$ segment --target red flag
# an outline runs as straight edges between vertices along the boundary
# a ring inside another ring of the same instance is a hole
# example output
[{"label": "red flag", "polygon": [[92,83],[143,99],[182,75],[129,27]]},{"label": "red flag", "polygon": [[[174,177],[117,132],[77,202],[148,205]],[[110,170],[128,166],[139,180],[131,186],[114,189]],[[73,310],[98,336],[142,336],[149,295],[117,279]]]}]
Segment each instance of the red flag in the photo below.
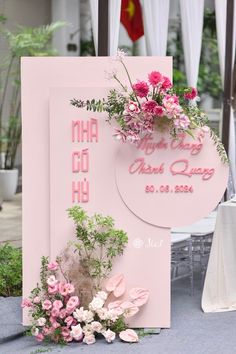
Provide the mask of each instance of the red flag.
[{"label": "red flag", "polygon": [[139,0],[122,0],[121,11],[121,22],[127,30],[128,34],[132,41],[135,41],[144,35],[143,23],[142,16],[142,12],[140,2]]}]

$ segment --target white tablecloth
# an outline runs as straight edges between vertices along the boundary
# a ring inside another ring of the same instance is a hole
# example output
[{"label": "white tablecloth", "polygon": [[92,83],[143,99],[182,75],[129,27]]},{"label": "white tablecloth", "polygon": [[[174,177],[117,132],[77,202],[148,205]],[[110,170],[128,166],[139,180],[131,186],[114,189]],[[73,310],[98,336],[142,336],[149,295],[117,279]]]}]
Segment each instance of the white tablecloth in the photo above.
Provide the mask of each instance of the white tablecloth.
[{"label": "white tablecloth", "polygon": [[192,235],[207,234],[214,232],[215,227],[216,217],[217,212],[212,212],[211,214],[197,222],[190,225],[184,226],[185,227],[172,228],[171,232],[174,233],[188,233]]},{"label": "white tablecloth", "polygon": [[202,298],[202,308],[204,312],[212,312],[236,310],[236,202],[230,201],[221,204],[218,208],[215,231],[206,275]]}]

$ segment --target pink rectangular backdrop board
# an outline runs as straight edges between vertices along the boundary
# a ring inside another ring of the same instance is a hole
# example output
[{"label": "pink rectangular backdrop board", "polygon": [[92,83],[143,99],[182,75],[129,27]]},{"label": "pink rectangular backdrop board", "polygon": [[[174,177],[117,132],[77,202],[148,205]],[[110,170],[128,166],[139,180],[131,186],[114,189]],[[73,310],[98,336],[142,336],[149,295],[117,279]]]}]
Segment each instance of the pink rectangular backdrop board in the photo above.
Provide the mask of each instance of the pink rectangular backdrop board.
[{"label": "pink rectangular backdrop board", "polygon": [[[49,96],[50,88],[82,87],[86,86],[97,87],[111,87],[111,82],[106,77],[105,71],[112,71],[116,66],[119,71],[121,80],[127,82],[125,74],[120,68],[120,63],[112,61],[111,58],[104,57],[94,58],[61,58],[22,58],[22,106],[23,134],[23,259],[23,296],[28,296],[30,291],[36,284],[39,278],[40,260],[42,255],[55,255],[58,248],[54,238],[50,234],[50,189],[49,128]],[[127,57],[125,61],[133,80],[146,78],[148,71],[157,70],[169,77],[172,75],[172,59],[167,57]],[[164,274],[163,281],[166,297],[163,302],[167,307],[163,316],[157,317],[153,326],[157,327],[168,327],[170,323],[169,317],[169,279]],[[166,265],[169,261],[169,239],[164,250]],[[156,280],[158,281],[159,272],[154,264],[148,271],[153,274],[157,272]],[[141,273],[145,266],[141,259],[136,271]],[[54,96],[64,90],[52,90],[52,101]],[[117,218],[118,225],[122,228],[123,220]],[[28,324],[27,316],[24,316],[23,324]],[[168,230],[160,229],[165,232],[168,240]],[[65,98],[71,92],[68,88]],[[153,248],[149,252],[155,252],[157,248]],[[162,307],[162,299],[158,306]],[[142,274],[138,279],[142,280]],[[129,261],[132,265],[133,259]],[[132,222],[128,221],[127,226]],[[164,295],[164,291],[160,297]]]},{"label": "pink rectangular backdrop board", "polygon": [[[50,255],[53,260],[67,244],[69,240],[76,240],[72,222],[68,219],[66,209],[78,203],[91,215],[95,212],[105,215],[110,215],[114,218],[116,227],[127,231],[129,242],[123,256],[116,258],[112,274],[124,274],[127,285],[126,299],[128,295],[128,290],[134,287],[140,287],[148,289],[150,293],[149,301],[135,317],[128,323],[133,327],[168,327],[170,322],[170,230],[154,226],[144,221],[132,213],[120,196],[116,181],[115,173],[119,151],[122,143],[114,140],[112,126],[106,122],[106,114],[96,113],[77,109],[70,105],[70,98],[77,97],[84,100],[93,98],[100,99],[106,96],[106,88],[85,88],[56,88],[51,90],[50,101],[50,219]],[[91,140],[87,141],[88,133],[82,134],[81,129],[82,123],[87,129],[87,124],[90,124],[92,118],[98,129],[93,128],[89,129],[98,132]],[[78,122],[80,126],[79,142],[77,142],[77,126],[74,131],[72,123]],[[87,155],[82,161],[81,157],[82,150]],[[72,131],[76,132],[74,140],[72,142]],[[73,187],[74,183],[76,192],[72,193]],[[72,173],[72,164],[75,168]],[[79,190],[76,186],[79,181]],[[83,164],[85,168],[81,171]],[[80,140],[84,136],[83,142]],[[83,197],[82,190],[85,192]]]}]

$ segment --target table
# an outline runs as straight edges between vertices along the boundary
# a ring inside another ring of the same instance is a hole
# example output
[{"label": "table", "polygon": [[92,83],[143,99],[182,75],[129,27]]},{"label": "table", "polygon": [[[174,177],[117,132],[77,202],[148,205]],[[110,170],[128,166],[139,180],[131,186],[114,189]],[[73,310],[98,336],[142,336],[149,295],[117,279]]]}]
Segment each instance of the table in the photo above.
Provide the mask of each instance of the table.
[{"label": "table", "polygon": [[202,308],[204,312],[219,312],[236,310],[236,200],[233,200],[220,204],[218,211],[215,230],[212,245],[204,286],[202,298]]},{"label": "table", "polygon": [[209,234],[214,232],[216,219],[217,212],[215,211],[214,211],[206,217],[197,222],[193,223],[193,224],[182,227],[174,228],[172,228],[171,232],[174,233],[187,233],[192,235],[192,236],[196,235],[200,235]]}]

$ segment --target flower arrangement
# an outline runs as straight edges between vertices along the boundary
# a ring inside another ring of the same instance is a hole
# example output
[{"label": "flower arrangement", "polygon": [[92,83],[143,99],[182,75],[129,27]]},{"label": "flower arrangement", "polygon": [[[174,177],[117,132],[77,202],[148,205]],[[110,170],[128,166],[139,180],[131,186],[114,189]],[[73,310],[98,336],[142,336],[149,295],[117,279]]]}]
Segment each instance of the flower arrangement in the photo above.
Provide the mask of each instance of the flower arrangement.
[{"label": "flower arrangement", "polygon": [[112,217],[95,213],[94,215],[90,216],[87,213],[82,207],[77,205],[68,209],[68,215],[73,221],[75,225],[76,240],[74,243],[75,248],[78,253],[80,259],[80,263],[88,273],[88,275],[93,281],[94,287],[96,291],[100,290],[102,280],[106,278],[112,269],[112,266],[114,258],[123,254],[126,245],[128,241],[128,236],[123,230],[119,230],[114,227],[114,221]]},{"label": "flower arrangement", "polygon": [[[129,90],[119,79],[115,71],[110,75],[120,86],[121,90],[114,89],[110,90],[106,99],[98,100],[93,99],[84,101],[79,99],[72,99],[71,104],[78,108],[86,107],[87,110],[102,112],[107,112],[109,122],[114,121],[116,125],[114,136],[118,140],[134,143],[138,142],[145,134],[150,134],[155,130],[161,132],[168,131],[173,138],[178,137],[179,133],[186,133],[194,137],[194,131],[198,128],[205,128],[208,122],[206,114],[201,111],[197,104],[199,99],[197,90],[194,88],[175,88],[168,77],[157,71],[153,71],[148,74],[147,80],[140,80],[133,83],[124,61],[124,52],[118,50],[117,57],[126,72],[130,86]],[[215,133],[211,129],[211,135],[223,162],[227,162],[227,157],[223,145]]]},{"label": "flower arrangement", "polygon": [[51,341],[63,344],[74,341],[92,344],[96,342],[97,335],[103,336],[108,343],[112,343],[118,334],[120,339],[126,342],[137,342],[139,339],[137,333],[133,330],[126,327],[125,320],[135,315],[144,304],[148,301],[149,293],[148,289],[138,288],[134,288],[129,291],[129,298],[120,300],[110,301],[109,298],[119,298],[124,295],[126,288],[124,277],[121,273],[114,276],[108,280],[105,286],[105,290],[98,291],[87,308],[80,306],[80,299],[75,293],[75,288],[72,283],[63,278],[60,265],[57,261],[49,263],[48,257],[42,257],[41,270],[41,284],[32,290],[30,297],[22,301],[22,307],[28,307],[32,320],[32,324],[30,332],[39,342],[46,341]]}]

